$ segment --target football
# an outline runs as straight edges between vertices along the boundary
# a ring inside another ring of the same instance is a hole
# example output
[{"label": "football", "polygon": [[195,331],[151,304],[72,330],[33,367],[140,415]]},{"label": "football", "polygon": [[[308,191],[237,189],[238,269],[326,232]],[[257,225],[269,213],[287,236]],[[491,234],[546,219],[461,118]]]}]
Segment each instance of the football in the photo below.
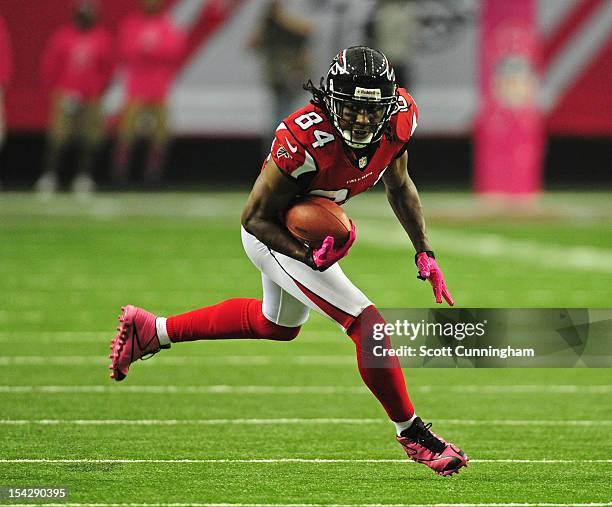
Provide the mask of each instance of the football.
[{"label": "football", "polygon": [[293,236],[313,247],[319,247],[327,235],[334,237],[336,246],[342,246],[349,238],[351,227],[349,219],[340,206],[327,198],[315,196],[307,196],[299,199],[287,210],[285,217],[285,225]]}]

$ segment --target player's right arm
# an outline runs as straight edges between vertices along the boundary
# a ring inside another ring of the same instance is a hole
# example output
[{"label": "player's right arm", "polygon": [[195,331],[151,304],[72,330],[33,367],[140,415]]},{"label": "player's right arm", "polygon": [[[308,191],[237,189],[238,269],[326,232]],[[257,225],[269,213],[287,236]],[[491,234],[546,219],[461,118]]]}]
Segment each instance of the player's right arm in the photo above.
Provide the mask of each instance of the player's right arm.
[{"label": "player's right arm", "polygon": [[297,181],[293,181],[284,175],[270,156],[254,185],[249,196],[243,211],[241,220],[243,228],[273,250],[298,260],[304,262],[307,255],[307,250],[306,246],[294,238],[287,229],[282,220],[286,211],[299,192],[299,186]]}]

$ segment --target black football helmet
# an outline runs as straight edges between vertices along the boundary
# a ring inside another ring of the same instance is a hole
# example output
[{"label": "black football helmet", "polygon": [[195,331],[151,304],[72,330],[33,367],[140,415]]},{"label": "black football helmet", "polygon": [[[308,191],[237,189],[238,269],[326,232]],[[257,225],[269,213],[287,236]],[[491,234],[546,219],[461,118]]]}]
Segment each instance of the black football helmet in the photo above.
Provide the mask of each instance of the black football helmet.
[{"label": "black football helmet", "polygon": [[395,74],[385,55],[381,52],[365,46],[354,46],[340,51],[333,60],[328,71],[323,96],[326,111],[346,144],[353,148],[363,148],[378,141],[382,137],[397,103]]}]

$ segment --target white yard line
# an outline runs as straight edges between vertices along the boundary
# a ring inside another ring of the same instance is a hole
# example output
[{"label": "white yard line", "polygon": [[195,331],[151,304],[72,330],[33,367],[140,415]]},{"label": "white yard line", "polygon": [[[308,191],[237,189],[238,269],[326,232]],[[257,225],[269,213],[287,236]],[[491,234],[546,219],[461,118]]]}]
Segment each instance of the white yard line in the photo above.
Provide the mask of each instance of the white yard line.
[{"label": "white yard line", "polygon": [[[103,343],[110,342],[114,335],[114,329],[93,332],[91,331],[84,332],[78,331],[48,331],[44,332],[24,331],[0,331],[0,342],[5,343],[73,343],[77,344],[86,342],[89,343]],[[336,330],[332,331],[326,330],[318,331],[308,330],[301,333],[299,338],[300,342],[308,344],[319,343],[329,343],[334,340],[337,343],[346,341],[346,337],[341,332]]]},{"label": "white yard line", "polygon": [[[197,425],[201,426],[228,425],[304,425],[308,424],[319,425],[350,425],[389,424],[389,420],[374,418],[241,418],[237,419],[0,419],[0,426],[23,426],[32,425],[55,426],[127,426],[174,426]],[[612,420],[555,420],[481,419],[435,419],[436,424],[460,426],[577,426],[612,426]]]},{"label": "white yard line", "polygon": [[37,419],[33,420],[21,419],[0,419],[0,425],[16,426],[31,425],[46,425],[50,426],[59,425],[94,426],[165,426],[198,425],[210,426],[221,425],[287,425],[318,424],[322,425],[347,424],[389,424],[389,420],[369,418],[302,418],[248,419],[242,418],[240,419],[154,419],[67,419]]},{"label": "white yard line", "polygon": [[[258,366],[281,365],[328,367],[348,367],[355,368],[356,360],[353,353],[325,355],[249,355],[244,354],[234,355],[184,356],[166,354],[156,357],[154,361],[146,361],[139,363],[145,367],[176,366]],[[109,359],[103,355],[72,355],[68,356],[28,355],[0,356],[0,367],[63,366],[79,367],[84,366],[98,366],[111,364]]]},{"label": "white yard line", "polygon": [[325,504],[303,503],[298,504],[278,503],[200,503],[193,502],[183,503],[80,503],[58,502],[60,503],[40,503],[26,504],[22,503],[0,504],[0,507],[14,507],[18,505],[24,507],[55,507],[59,505],[69,507],[605,507],[612,506],[612,502],[570,503],[467,503],[405,504]]},{"label": "white yard line", "polygon": [[[432,228],[432,241],[440,251],[451,252],[456,255],[482,258],[503,259],[508,262],[532,265],[548,269],[573,270],[612,273],[612,250],[588,246],[579,246],[557,245],[545,242],[509,238],[496,234],[461,233],[454,230],[436,228]],[[360,224],[360,242],[384,248],[408,247],[408,239],[398,226],[384,222],[386,227],[381,227],[381,222],[362,220]],[[397,228],[397,234],[391,233]]]},{"label": "white yard line", "polygon": [[[48,458],[10,458],[8,459],[0,459],[0,463],[54,464],[79,464],[92,463],[102,464],[106,463],[129,464],[204,464],[212,463],[247,464],[280,463],[304,463],[321,464],[344,463],[387,463],[410,464],[415,463],[406,459],[345,459],[307,458],[279,458],[225,459],[221,458],[199,459],[144,459],[100,458],[96,459],[78,458],[62,458],[58,459]],[[612,464],[612,459],[472,459],[469,463],[504,464],[520,463],[527,464]]]},{"label": "white yard line", "polygon": [[[20,386],[10,385],[0,385],[0,394],[23,394],[27,393],[44,394],[166,394],[370,394],[365,386],[281,386],[259,385],[196,385],[188,386],[166,385],[110,385],[24,385]],[[410,392],[430,393],[434,392],[460,394],[522,394],[526,393],[539,394],[608,394],[612,392],[612,385],[484,385],[428,385],[414,386],[410,388]]]},{"label": "white yard line", "polygon": [[359,386],[276,386],[254,385],[234,385],[171,386],[173,385],[157,386],[107,385],[75,386],[56,386],[52,385],[42,386],[12,386],[2,385],[0,389],[0,394],[5,393],[11,394],[16,393],[63,394],[91,394],[106,393],[147,394],[361,394],[369,392],[365,387]]},{"label": "white yard line", "polygon": [[[187,356],[163,355],[153,363],[143,362],[144,366],[154,364],[158,366],[162,365],[175,366],[200,365],[260,365],[283,364],[329,366],[355,365],[355,357],[351,355],[285,355],[281,356],[271,355],[239,355],[217,356]],[[84,356],[80,355],[68,356],[49,356],[23,355],[21,356],[8,356],[0,357],[0,367],[5,366],[84,366],[109,364],[110,360],[102,356]]]},{"label": "white yard line", "polygon": [[[587,393],[596,394],[603,394],[612,392],[612,385],[511,385],[488,385],[465,385],[449,386],[448,388],[451,392],[460,393],[485,393],[489,394],[506,393],[540,393],[571,394],[578,393],[583,394]],[[441,389],[446,389],[446,386],[440,386]]]},{"label": "white yard line", "polygon": [[221,219],[234,219],[239,226],[240,212],[246,200],[247,194],[243,192],[204,192],[200,193],[162,193],[156,196],[156,206],[150,206],[150,200],[135,193],[127,193],[121,197],[116,194],[99,194],[91,196],[85,205],[73,196],[56,195],[47,200],[37,199],[37,196],[28,196],[16,193],[10,194],[6,193],[0,197],[3,206],[0,216],[9,216],[76,217],[84,217],[96,219],[108,219],[131,216],[136,217],[200,218]]},{"label": "white yard line", "polygon": [[110,341],[114,334],[111,327],[111,331],[91,332],[63,331],[52,332],[14,331],[9,332],[5,331],[0,332],[0,342],[5,343],[9,342],[24,343],[72,343],[76,344],[86,342],[99,342]]}]

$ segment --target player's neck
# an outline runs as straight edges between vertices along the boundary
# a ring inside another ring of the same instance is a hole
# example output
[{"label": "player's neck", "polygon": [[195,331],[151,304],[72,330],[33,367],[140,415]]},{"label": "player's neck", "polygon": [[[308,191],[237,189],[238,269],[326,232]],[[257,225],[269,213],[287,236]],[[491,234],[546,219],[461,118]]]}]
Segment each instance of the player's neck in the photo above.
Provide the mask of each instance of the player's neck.
[{"label": "player's neck", "polygon": [[351,162],[353,166],[361,170],[365,169],[369,160],[371,160],[375,152],[379,145],[380,141],[377,141],[362,148],[354,148],[350,147],[345,143],[343,143],[344,150],[347,156]]}]

